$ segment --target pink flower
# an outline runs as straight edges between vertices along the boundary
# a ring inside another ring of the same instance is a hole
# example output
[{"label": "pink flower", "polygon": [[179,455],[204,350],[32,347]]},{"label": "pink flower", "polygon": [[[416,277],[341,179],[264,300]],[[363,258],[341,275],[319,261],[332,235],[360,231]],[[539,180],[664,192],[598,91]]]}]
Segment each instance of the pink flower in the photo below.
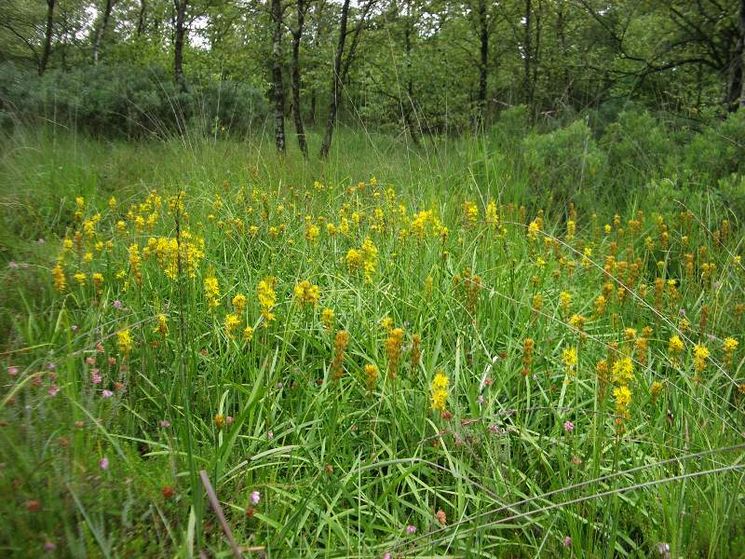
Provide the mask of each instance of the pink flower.
[{"label": "pink flower", "polygon": [[563,425],[565,432],[570,433],[573,431],[575,426],[574,425],[572,421],[567,420]]},{"label": "pink flower", "polygon": [[392,556],[390,552],[386,552],[383,556],[383,559],[392,559]]},{"label": "pink flower", "polygon": [[50,397],[55,397],[58,393],[60,389],[57,385],[53,385],[48,389],[48,393]]},{"label": "pink flower", "polygon": [[258,505],[261,499],[261,495],[259,491],[255,490],[251,492],[250,497],[250,501],[252,505]]},{"label": "pink flower", "polygon": [[96,362],[95,357],[89,356],[90,357],[86,357],[85,362],[88,365],[95,365]]},{"label": "pink flower", "polygon": [[120,300],[116,300],[112,302],[114,309],[121,310],[123,307],[123,305],[121,301]]},{"label": "pink flower", "polygon": [[411,535],[415,534],[417,530],[416,526],[412,525],[407,525],[406,530],[407,534]]},{"label": "pink flower", "polygon": [[102,470],[107,470],[109,467],[109,461],[107,457],[103,457],[99,462],[99,465]]},{"label": "pink flower", "polygon": [[91,370],[91,380],[92,384],[97,385],[101,383],[102,381],[102,377],[98,368],[95,368]]},{"label": "pink flower", "polygon": [[9,366],[7,369],[7,373],[11,376],[15,376],[20,372],[20,368],[17,366]]},{"label": "pink flower", "polygon": [[47,369],[50,371],[55,371],[56,369],[56,364],[52,362],[49,362],[47,365]]},{"label": "pink flower", "polygon": [[46,541],[44,545],[44,550],[48,552],[53,552],[56,548],[56,544],[50,541]]},{"label": "pink flower", "polygon": [[113,392],[111,390],[105,389],[104,389],[101,394],[102,398],[106,398],[104,399],[110,398],[113,396]]},{"label": "pink flower", "polygon": [[572,543],[572,540],[570,536],[566,536],[563,541],[563,543],[564,547],[568,548],[571,547]]},{"label": "pink flower", "polygon": [[171,425],[170,421],[166,420],[161,420],[159,423],[160,428],[165,429],[166,429],[172,426]]}]

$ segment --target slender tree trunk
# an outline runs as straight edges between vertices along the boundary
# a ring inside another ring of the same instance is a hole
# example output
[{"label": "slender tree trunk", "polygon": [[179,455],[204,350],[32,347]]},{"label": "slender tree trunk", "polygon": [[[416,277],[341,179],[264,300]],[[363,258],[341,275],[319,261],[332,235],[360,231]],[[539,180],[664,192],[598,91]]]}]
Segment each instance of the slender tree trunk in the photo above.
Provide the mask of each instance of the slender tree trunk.
[{"label": "slender tree trunk", "polygon": [[53,36],[54,12],[56,0],[47,0],[47,11],[44,46],[39,63],[38,72],[41,76],[46,70],[51,53],[52,40]]},{"label": "slender tree trunk", "polygon": [[329,154],[334,129],[342,90],[343,57],[347,33],[347,28],[350,0],[344,0],[341,13],[339,37],[334,60],[330,103],[328,116],[320,153],[321,159],[327,159]]},{"label": "slender tree trunk", "polygon": [[293,36],[292,45],[292,64],[291,79],[292,101],[292,109],[297,138],[299,146],[304,158],[308,159],[308,150],[302,117],[300,96],[301,82],[299,56],[301,42],[302,38],[305,14],[307,7],[305,0],[297,0],[297,28],[292,32]]},{"label": "slender tree trunk", "polygon": [[524,48],[523,56],[524,60],[524,88],[526,103],[533,122],[533,95],[531,83],[532,68],[531,70],[532,58],[532,0],[525,0],[525,14],[524,19],[525,23]]},{"label": "slender tree trunk", "polygon": [[745,110],[745,0],[741,0],[740,5],[739,23],[740,35],[740,43],[741,47],[740,54],[740,75],[741,87],[739,105],[741,109]]},{"label": "slender tree trunk", "polygon": [[186,86],[183,68],[183,53],[186,37],[186,13],[188,5],[188,0],[174,0],[174,6],[176,11],[175,26],[174,49],[174,79],[182,91],[186,91]]},{"label": "slender tree trunk", "polygon": [[144,32],[145,28],[146,2],[146,0],[140,0],[140,9],[138,15],[138,19],[137,28],[136,32],[137,36],[141,36]]},{"label": "slender tree trunk", "polygon": [[479,33],[480,51],[479,74],[479,94],[478,98],[479,106],[479,125],[483,126],[485,122],[487,109],[488,64],[489,34],[487,14],[486,0],[479,0],[478,10],[479,18]]},{"label": "slender tree trunk", "polygon": [[96,29],[92,46],[93,62],[94,65],[98,64],[101,44],[107,29],[110,17],[114,2],[114,0],[105,0],[104,8],[100,22]]},{"label": "slender tree trunk", "polygon": [[273,27],[272,44],[272,96],[274,103],[275,131],[275,142],[277,150],[280,154],[284,154],[286,150],[284,123],[285,96],[282,72],[281,48],[282,28],[282,11],[281,0],[271,0],[271,15]]}]

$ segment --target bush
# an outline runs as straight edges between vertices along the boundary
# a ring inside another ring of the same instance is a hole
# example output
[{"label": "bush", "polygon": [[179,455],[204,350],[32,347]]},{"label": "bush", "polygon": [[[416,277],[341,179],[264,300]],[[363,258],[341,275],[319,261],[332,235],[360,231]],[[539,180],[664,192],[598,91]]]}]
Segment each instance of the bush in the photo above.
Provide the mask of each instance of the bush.
[{"label": "bush", "polygon": [[249,86],[228,81],[191,84],[187,92],[181,92],[173,82],[168,71],[161,67],[120,66],[112,67],[103,65],[82,67],[68,72],[51,70],[41,77],[30,71],[21,70],[5,64],[0,70],[0,124],[7,126],[18,121],[33,122],[43,120],[82,128],[94,134],[133,137],[152,134],[166,135],[183,129],[184,123],[200,124],[199,130],[212,133],[216,130],[232,131],[244,133],[267,114],[262,94]]},{"label": "bush", "polygon": [[566,127],[545,134],[531,133],[523,140],[525,166],[528,178],[531,201],[540,205],[557,208],[563,207],[571,201],[579,202],[588,197],[593,198],[598,195],[606,165],[606,157],[593,138],[591,131],[585,121],[579,120]]},{"label": "bush", "polygon": [[651,115],[646,111],[639,112],[631,110],[620,113],[617,121],[608,125],[599,143],[601,148],[606,152],[608,160],[609,178],[618,190],[628,189],[640,186],[653,178],[667,175],[674,171],[674,160],[677,147],[671,139],[668,131]]},{"label": "bush", "polygon": [[712,184],[723,178],[735,173],[745,173],[745,110],[741,110],[730,115],[717,125],[705,128],[702,132],[693,138],[686,151],[686,164],[697,172],[701,179]]}]

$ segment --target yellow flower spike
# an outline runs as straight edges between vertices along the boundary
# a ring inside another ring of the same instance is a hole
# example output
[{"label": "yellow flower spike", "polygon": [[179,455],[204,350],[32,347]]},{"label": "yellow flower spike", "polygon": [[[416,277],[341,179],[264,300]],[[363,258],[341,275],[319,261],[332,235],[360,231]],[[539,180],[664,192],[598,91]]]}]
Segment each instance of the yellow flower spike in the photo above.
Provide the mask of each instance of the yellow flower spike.
[{"label": "yellow flower spike", "polygon": [[444,412],[446,409],[448,394],[449,380],[443,371],[439,370],[435,375],[432,381],[430,389],[431,389],[431,407],[433,411],[437,411]]}]

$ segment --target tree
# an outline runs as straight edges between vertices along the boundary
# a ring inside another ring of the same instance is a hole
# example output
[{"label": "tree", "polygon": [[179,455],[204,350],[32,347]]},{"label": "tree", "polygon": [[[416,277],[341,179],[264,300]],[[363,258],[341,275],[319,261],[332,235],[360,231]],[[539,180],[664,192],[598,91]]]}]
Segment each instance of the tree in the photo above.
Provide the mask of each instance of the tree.
[{"label": "tree", "polygon": [[273,31],[272,38],[272,96],[274,104],[275,136],[275,143],[277,150],[280,154],[284,154],[286,149],[285,142],[284,117],[285,103],[285,96],[282,71],[282,56],[281,45],[283,26],[283,12],[281,0],[271,0],[271,18]]},{"label": "tree", "polygon": [[39,75],[42,75],[46,70],[49,60],[52,48],[52,44],[54,21],[54,11],[56,3],[56,0],[47,0],[47,11],[43,50],[39,61],[38,70]]},{"label": "tree", "polygon": [[296,0],[296,27],[291,29],[292,39],[291,85],[292,99],[292,110],[298,143],[304,158],[308,159],[308,150],[302,115],[300,94],[301,88],[300,61],[300,48],[303,32],[305,17],[308,6],[308,0]]},{"label": "tree", "polygon": [[[359,43],[360,36],[376,0],[368,0],[361,5],[359,18],[356,25],[352,30],[348,30],[348,20],[350,8],[350,0],[343,0],[340,19],[338,41],[335,53],[332,75],[332,82],[330,94],[329,110],[320,153],[321,159],[327,159],[329,154],[343,87]],[[351,32],[352,40],[345,58],[345,50],[347,43],[347,36]]]},{"label": "tree", "polygon": [[94,33],[92,48],[93,65],[98,64],[101,45],[108,26],[112,10],[117,0],[104,0],[104,5],[99,22],[96,26]]},{"label": "tree", "polygon": [[177,84],[182,91],[186,91],[186,84],[183,67],[183,54],[186,37],[186,18],[188,3],[189,0],[173,0],[175,10],[174,33],[174,57],[173,61],[174,79]]}]

